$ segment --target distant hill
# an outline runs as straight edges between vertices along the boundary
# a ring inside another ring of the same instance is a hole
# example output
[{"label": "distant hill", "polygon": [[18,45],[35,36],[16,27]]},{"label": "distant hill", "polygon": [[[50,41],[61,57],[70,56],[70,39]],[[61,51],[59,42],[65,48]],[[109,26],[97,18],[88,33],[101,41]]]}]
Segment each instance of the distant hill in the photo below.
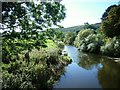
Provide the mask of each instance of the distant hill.
[{"label": "distant hill", "polygon": [[[75,33],[85,28],[85,25],[78,25],[80,26],[76,26],[65,28],[56,28],[56,30],[59,30],[65,33],[70,32],[74,32]],[[94,26],[97,30],[99,28],[101,23],[97,23],[93,24],[90,25]]]},{"label": "distant hill", "polygon": [[100,27],[101,23],[97,23],[93,24],[90,25],[92,25],[98,29]]},{"label": "distant hill", "polygon": [[59,28],[56,30],[59,30],[63,32],[74,32],[84,29],[84,25],[79,25],[81,26],[76,26],[65,28]]}]

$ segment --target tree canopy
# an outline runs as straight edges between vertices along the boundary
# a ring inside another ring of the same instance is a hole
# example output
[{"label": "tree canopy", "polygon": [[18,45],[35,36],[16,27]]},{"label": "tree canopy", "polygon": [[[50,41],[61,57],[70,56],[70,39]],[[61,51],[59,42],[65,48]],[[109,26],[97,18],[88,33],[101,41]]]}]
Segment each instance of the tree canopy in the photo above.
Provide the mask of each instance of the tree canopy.
[{"label": "tree canopy", "polygon": [[[65,8],[60,2],[51,1],[47,2],[37,2],[39,3],[31,2],[2,2],[2,18],[3,30],[2,34],[3,40],[2,46],[3,44],[2,51],[2,56],[5,57],[1,59],[6,62],[6,60],[12,61],[13,60],[17,60],[18,54],[25,50],[30,51],[34,48],[40,49],[40,47],[46,47],[45,41],[46,39],[47,32],[39,32],[42,30],[51,29],[52,26],[60,26],[59,23],[60,22],[65,18]],[[48,35],[51,36],[55,36],[51,34],[55,34],[53,33],[48,33],[52,35]],[[51,32],[53,32],[52,29]]]},{"label": "tree canopy", "polygon": [[37,34],[37,31],[42,30],[45,28],[49,28],[54,25],[58,26],[58,22],[61,22],[62,18],[63,20],[65,16],[65,7],[61,4],[58,2],[39,2],[39,4],[35,4],[34,2],[21,2],[23,3],[19,2],[2,2],[2,22],[4,25],[5,26],[4,31],[7,30],[5,33],[5,34],[7,33],[11,34],[12,38],[14,36],[13,34],[19,27],[20,33],[20,35],[23,35],[22,39],[25,35],[25,38],[30,35],[32,36],[33,34]]},{"label": "tree canopy", "polygon": [[[120,34],[120,29],[119,31],[120,27],[120,5],[114,7],[112,7],[108,13],[108,15],[106,19],[102,21],[101,28],[102,32],[107,36],[110,37],[119,36]],[[108,8],[109,8],[109,7],[108,6]]]},{"label": "tree canopy", "polygon": [[109,11],[114,7],[117,7],[117,5],[112,5],[108,7],[103,14],[101,19],[103,20],[107,19]]}]

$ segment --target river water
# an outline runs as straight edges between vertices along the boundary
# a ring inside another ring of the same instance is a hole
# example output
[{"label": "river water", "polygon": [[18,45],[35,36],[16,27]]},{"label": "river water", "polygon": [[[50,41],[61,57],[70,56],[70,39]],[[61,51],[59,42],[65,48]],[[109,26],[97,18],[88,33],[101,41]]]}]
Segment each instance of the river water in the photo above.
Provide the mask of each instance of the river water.
[{"label": "river water", "polygon": [[57,82],[53,85],[53,90],[57,88],[102,88],[120,88],[120,64],[119,64],[108,58],[103,56],[91,54],[87,54],[80,52],[73,46],[66,46],[64,47],[65,51],[69,54],[67,55],[72,59],[72,63],[65,67],[65,71],[63,75],[61,75],[61,76]]}]

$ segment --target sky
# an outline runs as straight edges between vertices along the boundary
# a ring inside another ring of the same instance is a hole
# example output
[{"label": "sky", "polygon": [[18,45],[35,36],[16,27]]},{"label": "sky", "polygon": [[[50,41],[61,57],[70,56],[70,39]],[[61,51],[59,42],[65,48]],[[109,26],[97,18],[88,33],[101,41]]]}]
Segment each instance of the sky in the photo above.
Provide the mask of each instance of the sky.
[{"label": "sky", "polygon": [[66,11],[66,15],[65,19],[61,22],[61,25],[65,27],[69,27],[73,26],[82,25],[87,22],[90,24],[98,23],[101,22],[101,19],[100,19],[107,8],[108,7],[111,5],[117,4],[118,6],[118,3],[120,0],[62,0],[61,3],[61,4],[65,5]]}]

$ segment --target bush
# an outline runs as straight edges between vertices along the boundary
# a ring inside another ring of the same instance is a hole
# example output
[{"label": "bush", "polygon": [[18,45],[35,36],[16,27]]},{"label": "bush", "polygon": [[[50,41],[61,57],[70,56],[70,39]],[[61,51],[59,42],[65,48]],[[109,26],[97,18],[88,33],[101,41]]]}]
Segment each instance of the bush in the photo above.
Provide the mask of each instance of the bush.
[{"label": "bush", "polygon": [[68,32],[65,37],[64,42],[65,44],[72,45],[74,41],[75,37],[75,33],[71,32]]},{"label": "bush", "polygon": [[99,34],[95,34],[95,31],[94,31],[90,29],[86,29],[88,30],[83,30],[79,32],[75,40],[75,44],[81,51],[94,53],[98,53],[100,51],[100,47],[103,43],[103,37],[104,39],[103,34],[102,36],[99,32]]},{"label": "bush", "polygon": [[59,48],[63,49],[65,44],[63,43],[65,42],[60,41],[56,43]]},{"label": "bush", "polygon": [[[83,46],[83,45],[87,45],[85,46],[86,48],[84,48],[83,47],[81,48],[81,46],[79,47],[81,51],[90,52],[90,53],[98,53],[100,51],[100,47],[104,43],[102,42],[102,35],[99,34],[91,34],[89,36],[85,38],[84,43],[81,43],[81,45]],[[85,44],[84,44],[85,43]],[[82,45],[83,44],[83,45]]]},{"label": "bush", "polygon": [[76,38],[75,37],[74,45],[77,47],[79,47],[82,41],[83,43],[85,39],[88,35],[95,33],[94,32],[92,29],[86,29],[84,30],[80,30]]},{"label": "bush", "polygon": [[16,89],[16,90],[20,88],[25,89],[32,89],[47,88],[51,88],[53,84],[57,79],[62,74],[64,69],[63,69],[65,65],[66,65],[72,61],[66,56],[61,56],[59,53],[59,49],[50,50],[49,52],[44,49],[41,49],[41,51],[36,50],[34,54],[34,49],[30,54],[30,60],[29,64],[24,60],[22,58],[19,60],[14,61],[16,62],[11,62],[8,64],[2,64],[2,74],[3,72],[2,79],[2,88],[5,89]]},{"label": "bush", "polygon": [[108,38],[105,40],[105,44],[102,46],[101,47],[101,52],[106,55],[114,57],[120,57],[120,37],[114,37],[112,38]]},{"label": "bush", "polygon": [[102,34],[99,32],[96,33],[96,35],[93,31],[89,30],[84,30],[86,31],[80,31],[77,36],[74,43],[78,48],[80,51],[88,52],[93,53],[102,53],[102,54],[114,57],[120,57],[120,36],[118,37],[114,36],[116,37],[110,38],[106,37]]}]

